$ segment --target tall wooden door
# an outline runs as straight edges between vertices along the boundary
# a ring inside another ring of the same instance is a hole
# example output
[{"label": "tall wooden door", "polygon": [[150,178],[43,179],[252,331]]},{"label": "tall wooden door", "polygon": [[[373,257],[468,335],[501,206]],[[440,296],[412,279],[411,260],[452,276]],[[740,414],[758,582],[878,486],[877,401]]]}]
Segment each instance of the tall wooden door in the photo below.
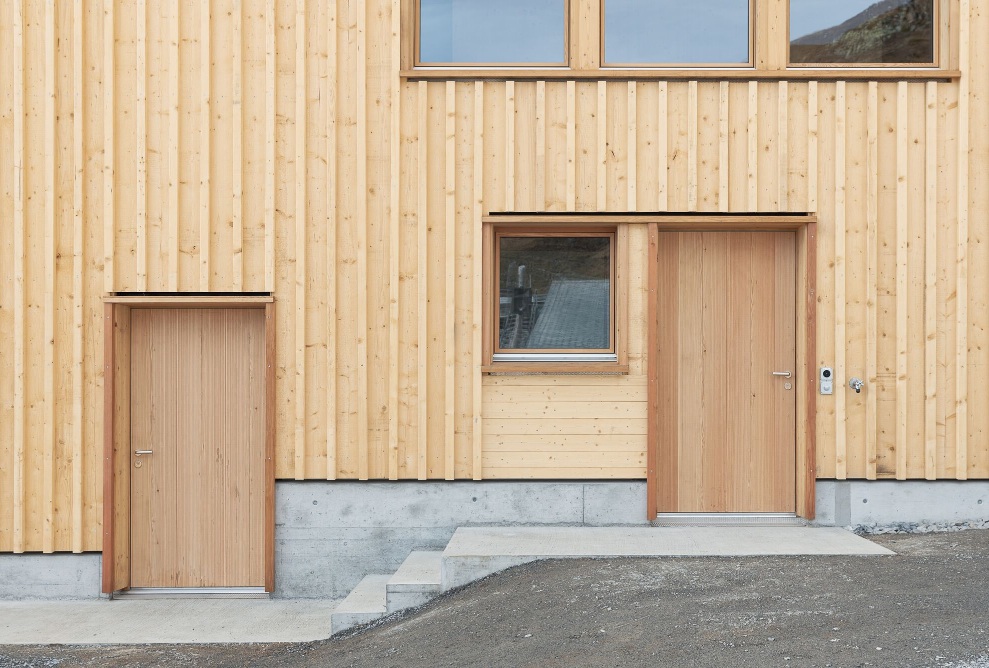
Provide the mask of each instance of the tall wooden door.
[{"label": "tall wooden door", "polygon": [[264,441],[264,311],[256,309],[136,309],[132,309],[131,370],[131,587],[264,587],[265,452]]},{"label": "tall wooden door", "polygon": [[670,231],[659,233],[657,311],[658,401],[655,490],[658,512],[726,513],[795,512],[796,384],[795,348],[796,236],[794,232]]}]

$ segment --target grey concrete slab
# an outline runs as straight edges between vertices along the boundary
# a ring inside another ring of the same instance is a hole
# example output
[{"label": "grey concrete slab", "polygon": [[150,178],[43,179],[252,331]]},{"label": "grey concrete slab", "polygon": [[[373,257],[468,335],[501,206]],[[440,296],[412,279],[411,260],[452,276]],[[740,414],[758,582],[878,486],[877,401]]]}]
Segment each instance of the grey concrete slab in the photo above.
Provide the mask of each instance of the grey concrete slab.
[{"label": "grey concrete slab", "polygon": [[843,529],[832,527],[660,527],[650,528],[628,527],[553,527],[521,528],[462,528],[457,530],[444,552],[442,571],[443,590],[447,590],[515,565],[548,558],[574,558],[690,556],[838,555],[890,555],[891,551]]},{"label": "grey concrete slab", "polygon": [[0,644],[110,644],[306,642],[331,636],[330,615],[338,600],[159,599],[154,600],[40,601],[16,601],[0,602]]},{"label": "grey concrete slab", "polygon": [[332,633],[337,633],[361,624],[366,624],[388,614],[386,588],[390,575],[375,574],[364,577],[345,599],[332,611],[331,618]]},{"label": "grey concrete slab", "polygon": [[414,551],[406,559],[388,582],[388,592],[397,592],[426,591],[437,590],[440,584],[440,568],[443,551]]},{"label": "grey concrete slab", "polygon": [[101,574],[101,555],[96,553],[72,554],[0,554],[0,600],[53,600],[80,599],[97,600],[100,596]]},{"label": "grey concrete slab", "polygon": [[960,481],[947,480],[929,481],[920,480],[902,481],[887,480],[877,481],[817,481],[816,490],[819,511],[817,521],[823,524],[835,524],[840,526],[875,525],[906,523],[925,524],[989,520],[989,481],[982,480]]}]

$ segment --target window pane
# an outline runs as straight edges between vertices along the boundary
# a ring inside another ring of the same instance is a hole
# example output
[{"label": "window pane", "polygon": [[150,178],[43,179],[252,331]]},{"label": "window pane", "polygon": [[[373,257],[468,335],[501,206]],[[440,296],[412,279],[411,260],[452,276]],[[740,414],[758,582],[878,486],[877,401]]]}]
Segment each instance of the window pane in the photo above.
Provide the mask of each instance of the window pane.
[{"label": "window pane", "polygon": [[611,248],[610,237],[500,237],[499,297],[499,349],[608,350],[611,344],[610,305]]},{"label": "window pane", "polygon": [[605,62],[609,64],[747,64],[749,60],[749,0],[609,0],[605,1]]},{"label": "window pane", "polygon": [[531,63],[562,64],[565,57],[565,0],[420,0],[420,62],[427,63],[487,64],[492,63]]},{"label": "window pane", "polygon": [[790,5],[790,63],[848,63],[871,64],[896,63],[934,63],[933,0],[791,0]]}]

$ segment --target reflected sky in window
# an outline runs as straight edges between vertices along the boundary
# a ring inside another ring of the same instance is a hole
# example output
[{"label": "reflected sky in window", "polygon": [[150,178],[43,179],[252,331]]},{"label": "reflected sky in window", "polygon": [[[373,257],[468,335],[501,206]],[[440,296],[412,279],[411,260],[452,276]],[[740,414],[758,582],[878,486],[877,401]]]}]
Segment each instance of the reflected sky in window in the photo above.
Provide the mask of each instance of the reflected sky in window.
[{"label": "reflected sky in window", "polygon": [[448,63],[471,64],[533,63],[562,64],[565,57],[565,0],[420,0],[420,62],[438,64]]},{"label": "reflected sky in window", "polygon": [[688,3],[681,0],[605,0],[605,62],[609,64],[743,64],[749,62],[749,0],[694,0]]}]

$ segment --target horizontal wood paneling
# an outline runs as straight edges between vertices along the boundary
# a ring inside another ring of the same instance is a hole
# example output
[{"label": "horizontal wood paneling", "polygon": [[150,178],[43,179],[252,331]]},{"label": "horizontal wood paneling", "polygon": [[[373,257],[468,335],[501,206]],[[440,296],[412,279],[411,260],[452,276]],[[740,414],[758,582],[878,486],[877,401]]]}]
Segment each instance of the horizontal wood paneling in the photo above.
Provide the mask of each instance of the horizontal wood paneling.
[{"label": "horizontal wood paneling", "polygon": [[[817,363],[836,367],[836,394],[817,401],[818,475],[839,478],[989,478],[989,280],[989,111],[989,65],[980,50],[989,38],[989,17],[980,3],[958,4],[967,21],[957,32],[962,78],[954,81],[826,80],[635,80],[408,81],[400,78],[398,0],[106,0],[66,3],[21,0],[0,4],[0,341],[0,551],[99,550],[102,371],[101,295],[111,291],[274,291],[277,319],[277,477],[285,478],[643,477],[645,420],[645,231],[628,229],[628,377],[481,377],[479,216],[500,211],[813,211],[819,215]],[[563,436],[573,458],[553,462],[529,446],[548,436]],[[861,396],[845,389],[851,375],[868,381]],[[603,447],[620,435],[629,435],[629,451]]]}]

